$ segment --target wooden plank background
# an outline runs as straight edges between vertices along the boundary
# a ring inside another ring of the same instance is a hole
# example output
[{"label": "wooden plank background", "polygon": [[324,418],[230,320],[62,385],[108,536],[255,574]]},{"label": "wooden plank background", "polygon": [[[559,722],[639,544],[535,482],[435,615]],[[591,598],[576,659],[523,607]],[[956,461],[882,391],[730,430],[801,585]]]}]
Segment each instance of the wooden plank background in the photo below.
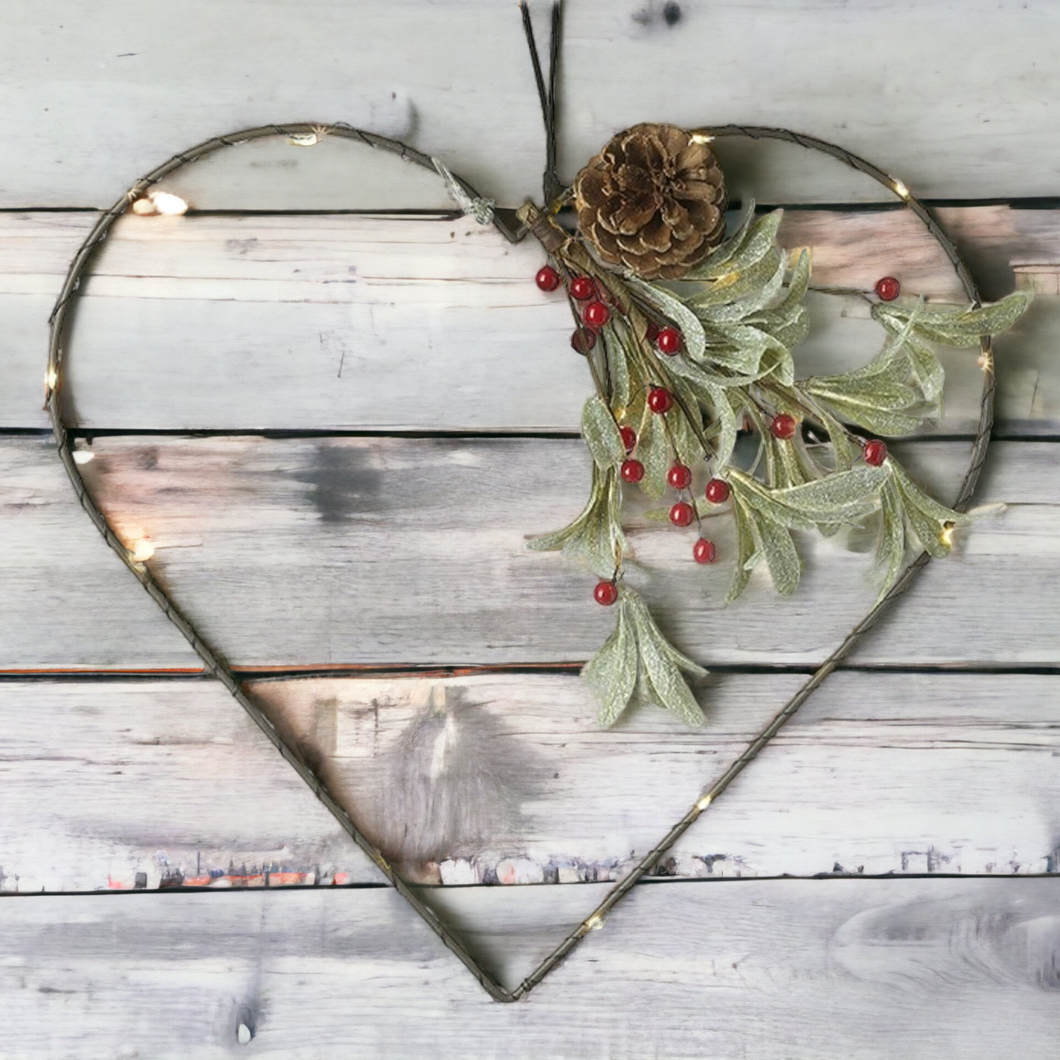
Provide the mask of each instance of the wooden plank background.
[{"label": "wooden plank background", "polygon": [[[1029,316],[998,344],[998,429],[980,498],[1008,507],[959,534],[955,556],[930,566],[911,593],[614,915],[525,1004],[496,1006],[393,893],[216,683],[92,530],[67,486],[40,410],[48,314],[69,259],[103,207],[143,171],[196,140],[269,120],[342,120],[415,141],[506,206],[535,194],[542,163],[537,106],[514,6],[483,1],[334,4],[183,1],[158,13],[110,0],[96,8],[13,2],[6,22],[0,127],[13,159],[0,178],[0,712],[0,870],[4,1046],[14,1057],[261,1056],[453,1056],[1018,1057],[1043,1055],[1055,1036],[1060,932],[1056,596],[1060,499],[1060,225],[1054,203],[1060,140],[1048,127],[1060,9],[1035,3],[699,3],[568,1],[560,143],[566,177],[615,130],[639,120],[784,124],[861,151],[934,200],[991,299],[1021,285],[1039,292]],[[635,501],[630,529],[651,603],[669,634],[713,672],[697,688],[709,721],[698,733],[648,709],[601,733],[575,669],[605,637],[610,618],[588,600],[593,577],[523,544],[570,518],[584,498],[589,465],[575,431],[587,384],[564,307],[532,286],[541,253],[455,217],[437,178],[334,138],[307,150],[278,139],[229,150],[168,180],[195,208],[186,218],[123,218],[83,289],[69,346],[69,403],[87,480],[121,536],[153,542],[153,570],[247,678],[254,697],[337,791],[350,812],[504,983],[514,986],[703,791],[873,601],[865,534],[798,542],[808,569],[797,597],[780,602],[758,575],[740,604],[721,607],[733,542],[719,519],[719,565],[695,569],[686,535],[645,521]],[[952,271],[906,213],[880,205],[878,185],[789,146],[719,145],[734,198],[789,205],[782,240],[812,248],[816,284],[867,287],[887,272],[938,300],[959,298]],[[946,417],[896,449],[921,482],[951,497],[966,461],[981,378],[974,351],[947,351]],[[811,295],[815,335],[797,354],[800,373],[851,367],[874,353],[880,337],[858,298]]]}]

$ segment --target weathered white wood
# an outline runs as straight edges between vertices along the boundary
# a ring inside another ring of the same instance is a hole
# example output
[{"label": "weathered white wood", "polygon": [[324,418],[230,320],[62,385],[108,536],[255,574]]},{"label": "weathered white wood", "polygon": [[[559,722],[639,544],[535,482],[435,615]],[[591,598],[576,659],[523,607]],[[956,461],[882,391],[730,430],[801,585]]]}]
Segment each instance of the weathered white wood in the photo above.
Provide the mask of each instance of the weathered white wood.
[{"label": "weathered white wood", "polygon": [[[72,418],[84,427],[144,429],[325,429],[576,430],[588,384],[584,363],[568,349],[572,321],[564,299],[541,294],[530,280],[543,255],[532,238],[513,248],[494,231],[462,221],[332,215],[136,217],[119,221],[87,279],[67,346]],[[1055,354],[1060,318],[1055,277],[1060,259],[1060,225],[1053,211],[983,207],[943,210],[943,219],[972,253],[988,297],[1001,297],[1017,280],[1050,291],[998,346],[998,428],[1007,433],[1051,434],[1060,427],[1060,390]],[[41,405],[47,317],[69,261],[93,219],[88,213],[0,214],[0,296],[8,342],[0,392],[0,426],[47,426]],[[906,291],[959,300],[955,273],[940,249],[908,212],[789,211],[780,236],[786,245],[812,247],[816,284],[869,289],[881,275],[899,275]],[[814,333],[796,352],[799,374],[841,371],[864,362],[880,348],[882,332],[860,298],[810,294]],[[929,432],[970,433],[977,421],[981,382],[973,351],[942,351],[948,375],[945,419]]]},{"label": "weathered white wood", "polygon": [[[475,0],[441,6],[421,0],[361,0],[354,11],[346,8],[237,0],[223,5],[187,0],[165,16],[145,19],[121,4],[87,7],[69,0],[43,6],[20,0],[9,5],[0,60],[6,70],[0,136],[19,150],[19,164],[7,168],[0,206],[106,206],[141,173],[200,140],[261,122],[342,120],[410,138],[501,201],[517,206],[527,194],[539,195],[543,154],[540,113],[517,11],[511,5]],[[1060,85],[1051,49],[1060,24],[1055,6],[975,0],[957,10],[944,1],[838,5],[822,0],[795,6],[776,0],[752,6],[733,0],[707,5],[691,0],[676,5],[681,19],[669,26],[661,2],[611,5],[598,0],[567,4],[561,80],[561,167],[567,179],[617,130],[643,119],[693,125],[734,122],[782,125],[835,140],[865,154],[926,196],[959,198],[1055,194],[1060,141],[1043,118]],[[360,173],[325,142],[319,150],[286,146],[270,155],[247,147],[228,151],[233,164],[189,173],[180,187],[211,208],[357,206]],[[747,153],[727,143],[719,147],[736,191],[753,182],[760,201],[881,199],[880,188],[862,175],[798,149]]]},{"label": "weathered white wood", "polygon": [[[1055,880],[761,881],[674,883],[640,887],[527,1001],[506,1006],[493,1002],[396,895],[384,890],[316,891],[219,895],[19,897],[0,903],[5,949],[0,970],[7,1047],[12,1055],[67,1060],[145,1056],[324,1058],[346,1050],[366,1059],[426,1056],[514,1060],[556,1056],[609,1060],[719,1056],[779,1060],[891,1060],[895,1057],[983,1060],[1049,1055],[1056,1035],[1059,928]],[[515,981],[603,895],[603,885],[570,888],[451,889],[441,896],[455,921],[475,925],[475,943],[506,981]]]},{"label": "weathered white wood", "polygon": [[186,681],[0,682],[0,716],[4,735],[0,774],[4,792],[0,842],[0,892],[129,889],[211,885],[215,887],[386,881],[218,683],[195,678]]},{"label": "weathered white wood", "polygon": [[[527,538],[565,525],[584,505],[589,475],[585,446],[577,439],[394,439],[130,438],[97,438],[83,471],[118,533],[131,545],[146,534],[156,551],[152,566],[207,637],[239,667],[323,667],[352,664],[510,664],[585,660],[613,627],[613,615],[590,600],[594,577],[558,555],[526,550]],[[1,668],[132,668],[194,665],[194,658],[100,540],[79,508],[49,443],[15,436],[0,446],[4,482],[16,503],[3,511]],[[858,653],[861,662],[909,664],[1054,664],[1057,599],[1050,593],[1016,594],[1014,586],[1038,587],[1056,578],[1060,477],[1053,443],[998,443],[981,499],[1013,506],[957,535],[956,555],[934,564]],[[799,536],[806,574],[795,596],[779,599],[760,570],[744,598],[724,607],[734,547],[729,517],[710,520],[720,562],[706,569],[691,562],[693,533],[638,519],[643,501],[631,498],[630,541],[646,571],[629,571],[676,642],[707,665],[741,663],[813,665],[829,653],[872,603],[871,556],[844,547],[845,537]],[[923,442],[897,451],[916,476],[939,497],[951,497],[967,458],[967,443]]]},{"label": "weathered white wood", "polygon": [[[588,691],[574,675],[482,675],[463,677],[321,678],[251,683],[250,691],[329,783],[353,817],[409,879],[439,883],[568,883],[615,879],[656,843],[802,681],[798,675],[714,675],[700,690],[710,723],[695,733],[656,709],[637,710],[614,731],[599,731]],[[1055,707],[1059,679],[1053,676],[868,674],[846,672],[832,677],[762,757],[663,860],[658,874],[685,877],[812,875],[820,873],[1033,873],[1056,870],[1059,731]],[[44,681],[0,682],[4,811],[0,819],[0,889],[11,892],[375,882],[382,880],[216,682],[200,680]]]}]

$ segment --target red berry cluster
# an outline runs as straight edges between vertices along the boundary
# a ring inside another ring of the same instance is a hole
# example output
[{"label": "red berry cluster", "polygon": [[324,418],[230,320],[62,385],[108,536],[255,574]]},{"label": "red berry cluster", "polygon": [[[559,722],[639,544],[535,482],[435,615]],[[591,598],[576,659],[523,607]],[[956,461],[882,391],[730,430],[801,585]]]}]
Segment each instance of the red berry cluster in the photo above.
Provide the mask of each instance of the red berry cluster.
[{"label": "red berry cluster", "polygon": [[[611,310],[603,298],[603,293],[594,280],[587,276],[576,276],[571,279],[568,288],[572,298],[581,303],[586,303],[581,311],[583,324],[573,333],[571,341],[572,347],[579,353],[586,354],[596,345],[596,332],[610,321]],[[535,282],[540,290],[551,293],[560,287],[562,280],[557,270],[549,264],[541,268],[536,275]]]}]

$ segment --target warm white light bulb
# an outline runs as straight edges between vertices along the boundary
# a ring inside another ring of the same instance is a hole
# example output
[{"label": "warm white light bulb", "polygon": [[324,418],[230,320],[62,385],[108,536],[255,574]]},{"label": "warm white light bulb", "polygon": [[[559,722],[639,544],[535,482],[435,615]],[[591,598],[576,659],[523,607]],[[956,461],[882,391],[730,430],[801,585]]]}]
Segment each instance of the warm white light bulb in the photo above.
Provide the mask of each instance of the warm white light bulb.
[{"label": "warm white light bulb", "polygon": [[89,450],[78,450],[73,453],[73,459],[76,464],[83,465],[91,462],[94,458],[94,453]]},{"label": "warm white light bulb", "polygon": [[693,143],[702,144],[709,144],[715,140],[714,136],[704,132],[693,132],[691,135],[691,139]]},{"label": "warm white light bulb", "polygon": [[893,190],[904,200],[907,201],[911,198],[911,194],[906,186],[902,181],[891,177]]},{"label": "warm white light bulb", "polygon": [[952,547],[952,537],[954,526],[954,524],[948,524],[943,527],[939,534],[939,540],[942,545],[947,548]]},{"label": "warm white light bulb", "polygon": [[132,560],[139,563],[149,560],[154,554],[154,547],[148,540],[144,539],[137,540],[130,551]]},{"label": "warm white light bulb", "polygon": [[704,796],[697,802],[696,806],[697,810],[702,811],[706,809],[710,805],[713,800],[713,796],[708,794]]},{"label": "warm white light bulb", "polygon": [[47,370],[45,381],[48,389],[54,389],[58,381],[58,373],[56,368],[52,367]]},{"label": "warm white light bulb", "polygon": [[154,203],[150,198],[139,198],[133,202],[131,208],[133,213],[142,216],[153,215],[158,212]]},{"label": "warm white light bulb", "polygon": [[188,209],[188,203],[180,197],[168,192],[159,191],[150,193],[150,198],[155,208],[159,214],[170,216],[177,216],[185,214]]},{"label": "warm white light bulb", "polygon": [[586,921],[585,925],[587,930],[595,930],[600,928],[603,923],[603,917],[599,914],[594,914]]}]

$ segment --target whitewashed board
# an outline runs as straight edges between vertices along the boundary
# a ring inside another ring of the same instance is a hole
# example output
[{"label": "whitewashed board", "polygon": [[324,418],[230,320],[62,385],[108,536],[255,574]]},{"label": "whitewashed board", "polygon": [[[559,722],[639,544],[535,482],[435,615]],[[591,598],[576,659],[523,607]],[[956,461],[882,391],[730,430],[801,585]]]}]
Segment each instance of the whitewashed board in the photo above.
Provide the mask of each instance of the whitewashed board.
[{"label": "whitewashed board", "polygon": [[[526,550],[528,538],[568,523],[584,504],[589,479],[588,456],[578,439],[244,438],[96,438],[84,473],[119,535],[130,546],[145,535],[156,549],[153,568],[215,645],[240,668],[553,663],[583,661],[599,647],[613,625],[613,615],[590,599],[595,577],[559,555]],[[0,670],[196,668],[196,659],[82,514],[49,441],[3,438],[0,455],[11,501],[1,514],[7,546],[0,560]],[[1056,579],[1060,473],[1051,442],[997,442],[980,499],[1011,506],[959,533],[955,556],[934,562],[858,653],[860,663],[909,665],[1056,665],[1057,600],[1051,593],[1013,593],[1013,584],[1046,585]],[[691,562],[692,533],[635,517],[646,504],[632,499],[631,543],[649,574],[630,572],[678,643],[707,665],[817,665],[875,600],[869,555],[848,538],[799,537],[806,568],[798,594],[779,599],[760,570],[744,599],[724,606],[734,547],[729,518],[707,521],[721,558],[709,569]],[[967,442],[921,442],[897,450],[918,479],[941,497],[952,497],[969,455]]]},{"label": "whitewashed board", "polygon": [[[700,1056],[752,1057],[756,1060],[951,1060],[1006,1060],[1050,1055],[1060,1012],[1057,967],[1060,932],[1056,880],[884,880],[671,882],[641,886],[525,1003],[494,1004],[396,895],[383,889],[202,894],[26,897],[0,903],[5,952],[0,968],[5,1046],[14,1055],[53,1060],[188,1056],[212,1060],[245,1056],[311,1060],[349,1051],[366,1060],[423,1056],[524,1060],[550,1056],[599,1060],[682,1060]],[[473,944],[503,980],[516,983],[602,896],[604,884],[579,887],[456,889],[442,895],[451,921],[472,928]]]},{"label": "whitewashed board", "polygon": [[[88,6],[67,0],[41,7],[19,0],[7,15],[0,59],[6,72],[0,103],[0,137],[17,151],[18,166],[5,167],[0,207],[107,206],[141,174],[201,140],[261,123],[343,121],[410,140],[420,149],[440,156],[487,195],[514,207],[539,190],[544,157],[540,112],[517,10],[513,4],[474,0],[438,5],[424,0],[359,0],[355,12],[285,0],[190,1],[150,16],[117,4]],[[959,199],[1055,195],[1060,141],[1048,122],[1049,102],[1060,90],[1053,47],[1060,25],[1055,4],[969,0],[958,9],[943,0],[904,4],[889,0],[848,4],[679,0],[675,23],[660,0],[568,2],[561,76],[560,166],[567,181],[614,132],[638,121],[670,121],[687,127],[734,122],[783,126],[831,139],[870,157],[921,195]],[[324,142],[319,149],[231,150],[228,164],[185,170],[179,188],[205,209],[359,208],[368,205],[438,205],[437,189],[418,187],[418,202],[399,184],[399,202],[374,178],[367,189],[355,166],[339,167],[335,145],[354,158],[360,148]],[[752,188],[759,201],[879,201],[886,193],[862,175],[796,148],[749,152],[724,144],[726,167],[736,193]],[[535,5],[540,38],[547,39],[546,4]]]},{"label": "whitewashed board", "polygon": [[[118,222],[83,284],[65,347],[69,420],[85,429],[576,431],[590,383],[584,362],[570,351],[571,316],[564,298],[540,293],[531,280],[544,255],[533,238],[513,247],[493,229],[458,220],[326,215],[128,217]],[[1058,223],[1053,211],[978,207],[940,211],[983,277],[984,296],[997,299],[1019,284],[1042,292],[1026,319],[997,343],[999,428],[1006,434],[1052,435],[1060,428],[1060,390],[1054,373],[1060,324]],[[81,213],[0,214],[0,307],[6,320],[11,385],[0,390],[0,424],[12,427],[46,427],[42,398],[48,315],[68,264],[95,217]],[[789,210],[780,235],[786,247],[811,247],[815,285],[870,290],[880,276],[897,275],[908,293],[962,302],[954,269],[909,211],[853,212]],[[861,298],[810,293],[813,332],[795,353],[798,375],[829,374],[863,364],[881,348],[884,335]],[[974,350],[942,350],[947,376],[945,417],[925,433],[970,434],[977,424],[981,383]]]},{"label": "whitewashed board", "polygon": [[[248,690],[329,784],[349,813],[408,878],[434,884],[570,884],[618,879],[688,808],[804,679],[796,674],[716,674],[698,689],[709,721],[697,732],[653,707],[637,709],[612,732],[597,729],[590,693],[575,675],[481,674],[468,676],[331,677],[251,682]],[[695,878],[932,873],[1033,874],[1058,870],[1060,733],[1054,676],[1041,675],[844,673],[833,676],[759,759],[663,859],[655,875]],[[4,812],[0,819],[0,890],[11,893],[189,887],[244,888],[383,881],[218,683],[208,680],[117,679],[0,681]]]}]

